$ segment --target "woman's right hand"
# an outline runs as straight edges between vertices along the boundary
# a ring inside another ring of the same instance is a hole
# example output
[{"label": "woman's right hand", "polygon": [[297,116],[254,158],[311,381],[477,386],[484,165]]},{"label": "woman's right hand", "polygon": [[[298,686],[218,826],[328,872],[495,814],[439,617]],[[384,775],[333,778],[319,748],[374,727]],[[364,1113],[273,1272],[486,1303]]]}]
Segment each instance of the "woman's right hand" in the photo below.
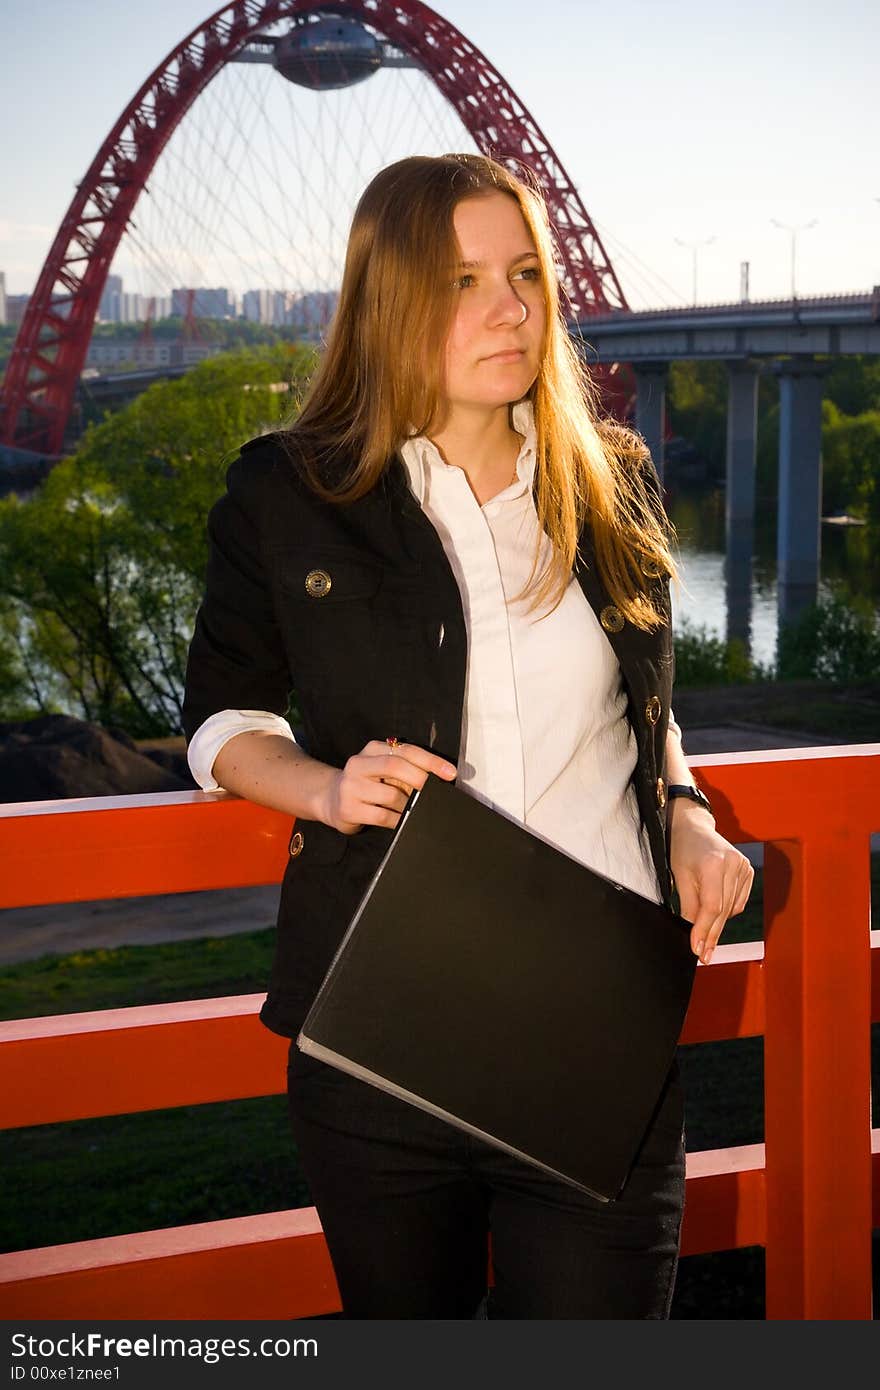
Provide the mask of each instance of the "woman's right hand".
[{"label": "woman's right hand", "polygon": [[458,773],[454,765],[431,752],[416,745],[374,740],[349,759],[341,770],[334,769],[335,774],[328,782],[320,820],[345,834],[354,834],[366,824],[395,829],[412,789],[422,788],[430,772],[450,782]]}]

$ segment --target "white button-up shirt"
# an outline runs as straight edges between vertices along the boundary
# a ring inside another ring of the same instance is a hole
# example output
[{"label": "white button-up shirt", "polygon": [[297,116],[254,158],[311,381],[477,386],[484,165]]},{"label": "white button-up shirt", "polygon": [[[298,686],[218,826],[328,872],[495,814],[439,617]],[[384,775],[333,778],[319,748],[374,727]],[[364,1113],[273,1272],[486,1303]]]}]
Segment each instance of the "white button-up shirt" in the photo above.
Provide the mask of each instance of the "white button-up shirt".
[{"label": "white button-up shirt", "polygon": [[[524,437],[513,483],[481,506],[472,492],[464,469],[446,464],[428,437],[408,439],[401,451],[411,489],[439,535],[460,589],[468,638],[468,662],[457,782],[477,797],[521,823],[578,860],[657,901],[660,894],[646,830],[641,825],[632,775],[637,759],[637,743],[626,716],[627,699],[617,658],[576,579],[572,578],[558,607],[529,611],[529,598],[514,601],[528,578],[537,544],[541,546],[539,566],[546,561],[551,542],[540,530],[532,493],[536,456],[536,436],[531,404],[523,401],[513,408],[513,428]],[[206,720],[190,741],[187,758],[196,781],[206,790],[216,788],[211,769],[222,745],[237,733],[263,728],[292,737],[288,722],[268,712],[225,710]]]}]

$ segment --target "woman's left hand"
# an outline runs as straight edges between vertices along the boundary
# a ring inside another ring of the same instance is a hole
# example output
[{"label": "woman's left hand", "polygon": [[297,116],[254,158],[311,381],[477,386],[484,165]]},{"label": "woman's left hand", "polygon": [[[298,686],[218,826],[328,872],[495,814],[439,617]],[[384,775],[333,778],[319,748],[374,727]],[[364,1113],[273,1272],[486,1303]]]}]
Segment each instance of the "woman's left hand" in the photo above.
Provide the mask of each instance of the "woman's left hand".
[{"label": "woman's left hand", "polygon": [[727,919],[742,912],[748,900],[754,878],[754,871],[748,859],[715,830],[713,820],[706,810],[681,798],[676,798],[669,806],[669,827],[670,865],[678,894],[681,915],[692,923],[691,948],[704,964],[708,964]]}]

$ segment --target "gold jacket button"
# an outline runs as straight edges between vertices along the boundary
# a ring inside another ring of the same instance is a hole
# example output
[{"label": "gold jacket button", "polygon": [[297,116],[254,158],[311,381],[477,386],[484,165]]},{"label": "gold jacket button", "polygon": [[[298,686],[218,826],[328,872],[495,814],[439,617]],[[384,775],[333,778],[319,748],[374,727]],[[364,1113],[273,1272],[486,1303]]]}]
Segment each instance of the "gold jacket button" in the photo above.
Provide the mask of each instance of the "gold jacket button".
[{"label": "gold jacket button", "polygon": [[647,723],[653,726],[657,724],[659,720],[662,708],[660,699],[657,695],[653,695],[647,702],[645,708],[645,715]]},{"label": "gold jacket button", "polygon": [[664,780],[661,777],[657,782],[656,788],[658,805],[661,808],[665,807],[667,798]]},{"label": "gold jacket button", "polygon": [[289,851],[290,857],[295,858],[302,852],[304,845],[304,838],[302,833],[298,831],[294,831],[289,842]]},{"label": "gold jacket button", "polygon": [[662,577],[664,573],[662,566],[655,560],[649,557],[643,557],[640,562],[641,573],[647,578],[652,579],[657,579]]},{"label": "gold jacket button", "polygon": [[328,572],[322,569],[316,569],[309,572],[305,579],[305,588],[310,597],[322,597],[329,593],[332,586],[332,579]]},{"label": "gold jacket button", "polygon": [[623,629],[625,622],[623,615],[617,607],[613,605],[608,605],[602,609],[599,616],[601,625],[606,632],[614,634],[618,633]]}]

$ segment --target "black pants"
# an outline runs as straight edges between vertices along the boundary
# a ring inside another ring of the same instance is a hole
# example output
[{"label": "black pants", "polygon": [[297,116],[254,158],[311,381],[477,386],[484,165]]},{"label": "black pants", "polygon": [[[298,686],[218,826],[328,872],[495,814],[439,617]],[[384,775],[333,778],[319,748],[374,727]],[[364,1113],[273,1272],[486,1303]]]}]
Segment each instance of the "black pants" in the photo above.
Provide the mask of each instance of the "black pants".
[{"label": "black pants", "polygon": [[667,1319],[676,1271],[684,1193],[683,1099],[675,1067],[623,1193],[609,1205],[375,1088],[302,1054],[292,1043],[288,1076],[291,1123],[303,1170],[324,1229],[346,1317],[358,1319],[470,1319],[478,1315],[487,1291],[487,1239],[490,1232],[494,1285],[488,1296],[487,1317],[514,1319]]}]

